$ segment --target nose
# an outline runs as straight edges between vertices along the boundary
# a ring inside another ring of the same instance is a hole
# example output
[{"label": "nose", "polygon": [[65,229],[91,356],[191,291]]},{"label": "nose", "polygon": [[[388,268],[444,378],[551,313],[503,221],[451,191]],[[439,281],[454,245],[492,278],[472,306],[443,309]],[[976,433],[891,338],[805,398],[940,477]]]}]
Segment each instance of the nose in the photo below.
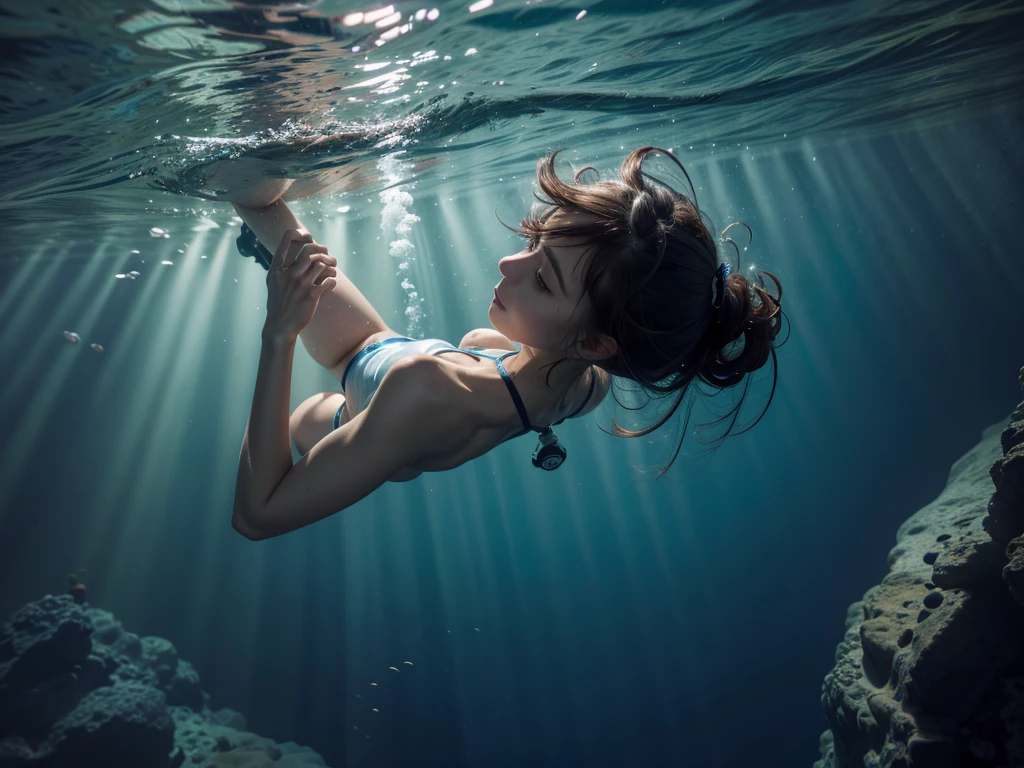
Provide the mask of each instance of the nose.
[{"label": "nose", "polygon": [[518,253],[504,257],[498,261],[499,271],[501,275],[511,282],[515,282],[521,275],[529,272],[530,257],[530,253],[525,249]]}]

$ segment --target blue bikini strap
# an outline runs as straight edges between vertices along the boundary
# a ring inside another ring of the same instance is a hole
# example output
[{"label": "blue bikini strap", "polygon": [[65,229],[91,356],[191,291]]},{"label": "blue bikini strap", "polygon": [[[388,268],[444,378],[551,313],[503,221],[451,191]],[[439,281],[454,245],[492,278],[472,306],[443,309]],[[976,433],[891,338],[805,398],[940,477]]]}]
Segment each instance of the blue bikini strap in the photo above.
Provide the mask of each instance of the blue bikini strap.
[{"label": "blue bikini strap", "polygon": [[492,357],[512,397],[523,424],[524,434],[532,430],[540,432],[541,431],[533,427],[529,420],[527,412],[519,394],[504,366],[502,361],[509,356],[517,354],[517,351],[511,351],[497,358]]},{"label": "blue bikini strap", "polygon": [[[498,357],[493,356],[483,352],[482,348],[474,347],[472,351],[459,349],[446,351],[457,351],[489,358],[494,361],[512,397],[524,427],[524,434],[529,431],[543,432],[543,430],[533,427],[529,420],[525,407],[520,396],[502,362],[506,358],[517,353],[519,351],[511,351]],[[567,416],[552,424],[552,426],[558,426],[569,418],[573,418],[584,409],[594,393],[597,378],[592,374],[590,387],[586,396],[580,406]]]},{"label": "blue bikini strap", "polygon": [[474,347],[469,350],[457,349],[443,350],[447,352],[454,351],[487,358],[495,362],[498,370],[510,393],[522,422],[524,434],[530,431],[542,431],[532,426],[529,420],[527,412],[519,394],[510,376],[504,366],[502,361],[512,355],[518,354],[518,350],[511,351],[496,357],[485,352],[480,347]]}]

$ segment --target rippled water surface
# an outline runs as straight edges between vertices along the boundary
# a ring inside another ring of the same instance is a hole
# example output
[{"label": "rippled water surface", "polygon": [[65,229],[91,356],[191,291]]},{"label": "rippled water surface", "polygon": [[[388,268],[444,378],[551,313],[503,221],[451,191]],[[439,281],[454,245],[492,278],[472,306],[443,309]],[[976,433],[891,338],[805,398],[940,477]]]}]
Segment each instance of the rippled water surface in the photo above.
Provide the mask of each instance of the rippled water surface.
[{"label": "rippled water surface", "polygon": [[395,179],[382,179],[372,160],[398,150],[421,191],[446,181],[468,190],[532,172],[537,157],[557,147],[570,146],[574,160],[610,163],[639,142],[668,147],[684,157],[786,144],[800,138],[871,132],[950,121],[1020,107],[1023,62],[1013,45],[1024,18],[1024,5],[1016,2],[770,2],[684,3],[612,0],[587,4],[525,0],[514,2],[369,5],[334,2],[253,3],[222,0],[152,0],[2,3],[3,69],[0,110],[0,221],[18,234],[83,237],[133,226],[141,213],[191,216],[204,205],[204,168],[215,158],[245,156],[260,160],[269,174],[319,181],[325,195],[361,187],[375,192]]}]

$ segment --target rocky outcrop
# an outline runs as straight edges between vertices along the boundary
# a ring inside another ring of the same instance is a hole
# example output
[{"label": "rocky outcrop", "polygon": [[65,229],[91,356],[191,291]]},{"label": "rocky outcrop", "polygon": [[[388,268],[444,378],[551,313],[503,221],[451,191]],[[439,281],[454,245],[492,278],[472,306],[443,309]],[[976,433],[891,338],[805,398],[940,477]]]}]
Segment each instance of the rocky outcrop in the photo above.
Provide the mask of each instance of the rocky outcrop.
[{"label": "rocky outcrop", "polygon": [[[821,699],[831,727],[820,738],[821,757],[814,768],[958,768],[1024,766],[1024,450],[1024,402],[1012,413],[1008,427],[998,423],[984,432],[981,441],[953,465],[946,487],[936,500],[909,518],[900,528],[888,559],[889,573],[848,610],[845,637],[836,650],[834,669],[825,677]],[[1019,377],[1024,391],[1023,368]]]},{"label": "rocky outcrop", "polygon": [[290,742],[281,744],[247,731],[245,717],[229,709],[211,711],[196,670],[180,657],[170,640],[153,636],[141,637],[126,631],[110,612],[77,604],[72,595],[48,596],[22,607],[0,630],[0,768],[178,768],[183,765],[204,768],[306,768],[325,765],[318,753]]}]

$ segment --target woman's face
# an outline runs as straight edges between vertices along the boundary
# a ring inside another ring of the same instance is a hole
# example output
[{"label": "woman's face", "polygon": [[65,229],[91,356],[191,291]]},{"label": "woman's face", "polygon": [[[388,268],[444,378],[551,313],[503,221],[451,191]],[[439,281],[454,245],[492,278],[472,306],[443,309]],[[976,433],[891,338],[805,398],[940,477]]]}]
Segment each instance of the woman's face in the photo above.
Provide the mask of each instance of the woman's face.
[{"label": "woman's face", "polygon": [[[538,241],[532,242],[522,250],[499,261],[499,270],[503,278],[495,289],[497,300],[491,303],[488,316],[495,329],[513,341],[542,350],[561,352],[576,339],[580,323],[589,311],[589,300],[579,301],[583,293],[581,262],[585,248],[579,238],[542,238]],[[552,224],[585,222],[588,215],[559,211],[548,222]]]}]

